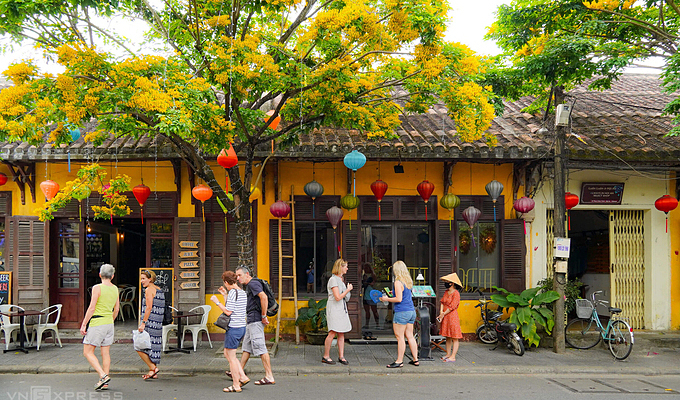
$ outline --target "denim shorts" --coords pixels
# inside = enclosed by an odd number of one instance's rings
[[[416,319],[416,313],[414,309],[410,311],[403,311],[395,312],[393,316],[393,323],[401,325],[413,324]]]
[[[231,327],[225,332],[224,347],[226,349],[237,349],[245,333],[246,327]]]

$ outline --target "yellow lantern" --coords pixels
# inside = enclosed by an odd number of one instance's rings
[[[251,186],[250,191],[249,201],[251,202],[256,201],[260,199],[262,194],[260,189],[257,187]]]

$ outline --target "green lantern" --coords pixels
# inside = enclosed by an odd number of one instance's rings
[[[440,201],[440,205],[444,208],[449,209],[449,220],[450,232],[452,228],[451,223],[453,216],[453,208],[460,206],[460,201],[459,197],[453,194],[449,193],[442,197]]]
[[[351,210],[355,209],[359,206],[360,202],[359,198],[352,195],[353,194],[348,194],[341,198],[341,199],[340,203],[341,207],[347,210],[350,212],[350,216],[349,221],[350,229],[351,231]]]
[[[91,193],[91,189],[87,186],[83,185],[73,189],[73,191],[72,196],[79,201],[79,211],[80,221],[82,221],[82,200],[83,200],[89,197]]]

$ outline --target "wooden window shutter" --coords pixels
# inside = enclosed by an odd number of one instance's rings
[[[279,275],[279,255],[278,246],[279,238],[278,225],[279,221],[276,219],[270,219],[270,226],[270,284],[274,292],[278,295]],[[292,275],[294,266],[292,261],[293,247],[291,240],[283,240],[281,244],[282,245],[283,265],[283,275],[288,276]],[[292,224],[288,222],[282,222],[282,239],[292,239]],[[292,279],[285,279],[283,282],[283,297],[292,296]]]
[[[365,220],[379,220],[378,209],[378,202],[374,196],[360,196],[360,219]],[[385,196],[380,204],[380,213],[383,220],[393,220],[397,219],[397,205],[398,199],[395,197]]]
[[[227,250],[224,225],[224,220],[208,220],[206,223],[206,232],[205,277],[205,289],[207,293],[215,293],[222,284],[221,276],[225,268],[225,262]]]
[[[226,269],[231,271],[235,271],[238,265],[239,256],[238,255],[238,250],[236,230],[236,226],[235,221],[231,220],[228,221],[227,244],[227,252],[228,256]]]
[[[482,212],[479,218],[480,221],[494,221],[494,204],[492,199],[490,196],[478,195],[473,196],[459,196],[461,202],[460,206],[455,209],[454,214],[456,220],[463,220],[462,213],[468,206],[473,206],[477,208]],[[502,194],[497,200],[496,205],[496,222],[505,219],[504,197]]]
[[[348,264],[348,273],[344,276],[346,284],[351,283],[354,287],[351,293],[351,297],[347,304],[348,311],[352,327],[351,331],[347,333],[347,337],[352,338],[359,338],[361,335],[360,305],[361,301],[360,295],[361,287],[361,276],[362,272],[361,267],[361,227],[359,221],[352,221],[351,230],[347,219],[342,222],[342,258],[346,260]]]
[[[15,236],[14,229],[16,225],[16,218],[8,217],[6,219],[6,241],[5,254],[6,252],[5,261],[5,271],[14,271],[14,261],[16,252],[14,248],[15,241],[14,238]],[[16,274],[12,274],[14,275],[13,279],[16,283]],[[13,293],[11,298],[15,298],[15,294]]]
[[[15,231],[13,235],[14,255],[16,256],[12,261],[16,263],[14,270],[17,276],[14,280],[17,284],[16,295],[16,303],[25,308],[35,309],[43,307],[46,299],[44,295],[47,269],[45,263],[45,223],[36,218],[28,217],[23,217],[20,219],[15,217],[13,227]]]
[[[519,293],[525,289],[525,259],[526,253],[525,236],[521,219],[510,219],[501,221],[501,275],[502,287],[513,293]]]
[[[177,292],[175,297],[178,309],[183,310],[187,310],[200,305],[205,304],[206,270],[206,259],[205,255],[206,243],[205,226],[200,218],[183,218],[177,217],[175,220],[175,231],[174,245],[175,253],[174,257],[175,273],[177,280],[175,287]],[[182,271],[178,266],[179,262],[179,252],[182,251],[179,247],[179,241],[198,241],[199,285],[199,289],[181,289],[182,282],[195,281],[195,279],[184,279],[179,276]]]
[[[300,220],[327,221],[326,212],[329,208],[335,205],[339,206],[340,196],[322,196],[315,199],[314,203],[312,203],[312,199],[308,196],[305,195],[295,196],[295,220]]]
[[[449,221],[445,221],[437,221],[436,229],[437,257],[437,265],[436,274],[437,282],[436,290],[439,301],[446,289],[442,281],[437,279],[453,272],[457,272],[457,267],[455,254],[456,236],[456,227],[455,223],[451,225],[451,231],[449,228]]]

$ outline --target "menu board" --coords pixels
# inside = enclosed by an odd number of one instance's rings
[[[11,304],[11,272],[0,272],[0,304]]]
[[[174,304],[173,289],[174,281],[173,277],[174,269],[172,268],[140,268],[140,276],[141,272],[147,270],[152,271],[156,274],[156,278],[155,285],[162,289],[164,291],[166,300],[169,299],[173,300],[171,304],[175,305]],[[140,287],[139,293],[143,293],[143,288]],[[140,302],[143,297],[144,296],[140,295]],[[140,308],[141,310],[141,303]]]
[[[422,285],[420,286],[413,286],[412,291],[412,297],[436,297],[436,294],[434,290],[431,286],[427,285]]]
[[[198,249],[198,241],[185,241],[187,240],[178,242],[180,250],[178,255],[180,260],[179,267],[183,269],[190,268],[199,268],[199,257],[198,250],[186,250],[189,249]],[[198,271],[183,271],[180,275],[181,280],[179,284],[179,289],[200,289],[200,283]]]

